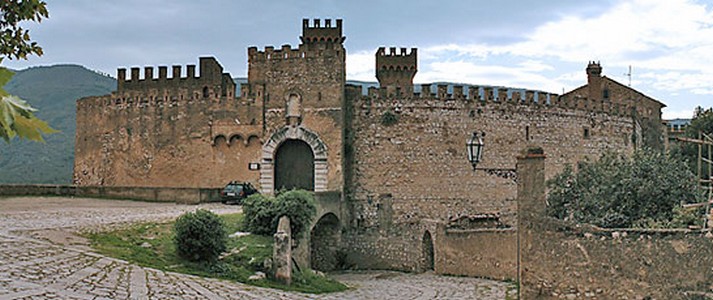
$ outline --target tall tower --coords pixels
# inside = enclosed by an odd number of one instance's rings
[[[384,47],[380,47],[376,53],[376,76],[381,87],[386,87],[390,94],[395,93],[405,95],[411,95],[413,92],[413,79],[417,71],[417,48],[412,48],[409,54],[406,48],[401,48],[398,54],[395,47],[391,47],[388,55]]]

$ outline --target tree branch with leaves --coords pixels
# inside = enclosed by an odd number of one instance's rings
[[[12,59],[27,59],[28,55],[34,54],[40,56],[44,53],[42,48],[35,42],[30,39],[29,30],[19,25],[24,21],[32,21],[39,22],[49,16],[45,1],[35,0],[2,0],[0,4],[0,64],[5,58]],[[50,127],[47,123],[34,116],[35,109],[18,97],[11,95],[2,88],[10,81],[14,73],[6,68],[0,66],[0,136],[8,143],[15,137],[38,141],[43,141],[42,134],[49,134],[58,132]]]

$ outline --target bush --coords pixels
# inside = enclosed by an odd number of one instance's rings
[[[300,239],[316,212],[316,207],[314,197],[312,193],[304,190],[293,190],[280,193],[276,198],[258,194],[248,197],[244,202],[243,207],[243,211],[245,215],[244,221],[244,225],[247,231],[257,234],[266,235],[275,233],[280,217],[285,215],[289,217],[291,226],[293,239]]]
[[[260,235],[267,235],[275,232],[276,228],[276,222],[273,227],[274,217],[274,198],[266,196],[262,194],[254,194],[243,200],[244,226],[245,230],[252,233]]]
[[[689,203],[702,201],[701,195],[697,192],[695,176],[689,171],[681,160],[668,157],[658,152],[644,150],[637,151],[629,158],[613,153],[604,154],[597,162],[588,162],[580,163],[576,175],[569,166],[561,173],[549,181],[548,214],[554,217],[611,228],[620,227],[666,227],[670,226],[682,203]]]
[[[285,215],[289,217],[293,239],[297,240],[302,237],[302,235],[316,213],[316,206],[313,194],[307,191],[301,190],[293,190],[279,194],[276,199],[275,204],[275,225],[273,230],[275,230],[280,217]]]
[[[390,126],[395,125],[398,121],[398,116],[391,112],[391,111],[387,111],[383,113],[381,117],[381,124],[385,126]]]
[[[174,242],[176,247],[176,251],[179,256],[190,261],[214,261],[227,247],[227,234],[224,223],[216,214],[206,210],[199,209],[194,212],[189,212],[179,217],[174,224]]]

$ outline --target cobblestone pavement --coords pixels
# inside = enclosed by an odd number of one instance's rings
[[[448,277],[429,274],[408,274],[386,271],[353,272],[332,275],[337,279],[354,288],[344,292],[319,295],[314,295],[261,288],[234,282],[204,278],[141,267],[116,259],[106,257],[92,252],[86,245],[86,241],[70,233],[78,230],[94,228],[105,229],[133,222],[166,220],[200,207],[219,213],[239,212],[239,207],[225,206],[217,204],[194,206],[161,203],[52,197],[20,197],[0,199],[0,299],[487,299],[505,299],[506,292],[512,289],[505,283],[472,278]]]

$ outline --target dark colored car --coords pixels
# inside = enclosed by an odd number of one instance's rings
[[[258,193],[257,189],[256,189],[248,182],[239,182],[233,181],[228,183],[225,187],[221,192],[221,202],[224,204],[241,204],[242,200],[253,194]]]

